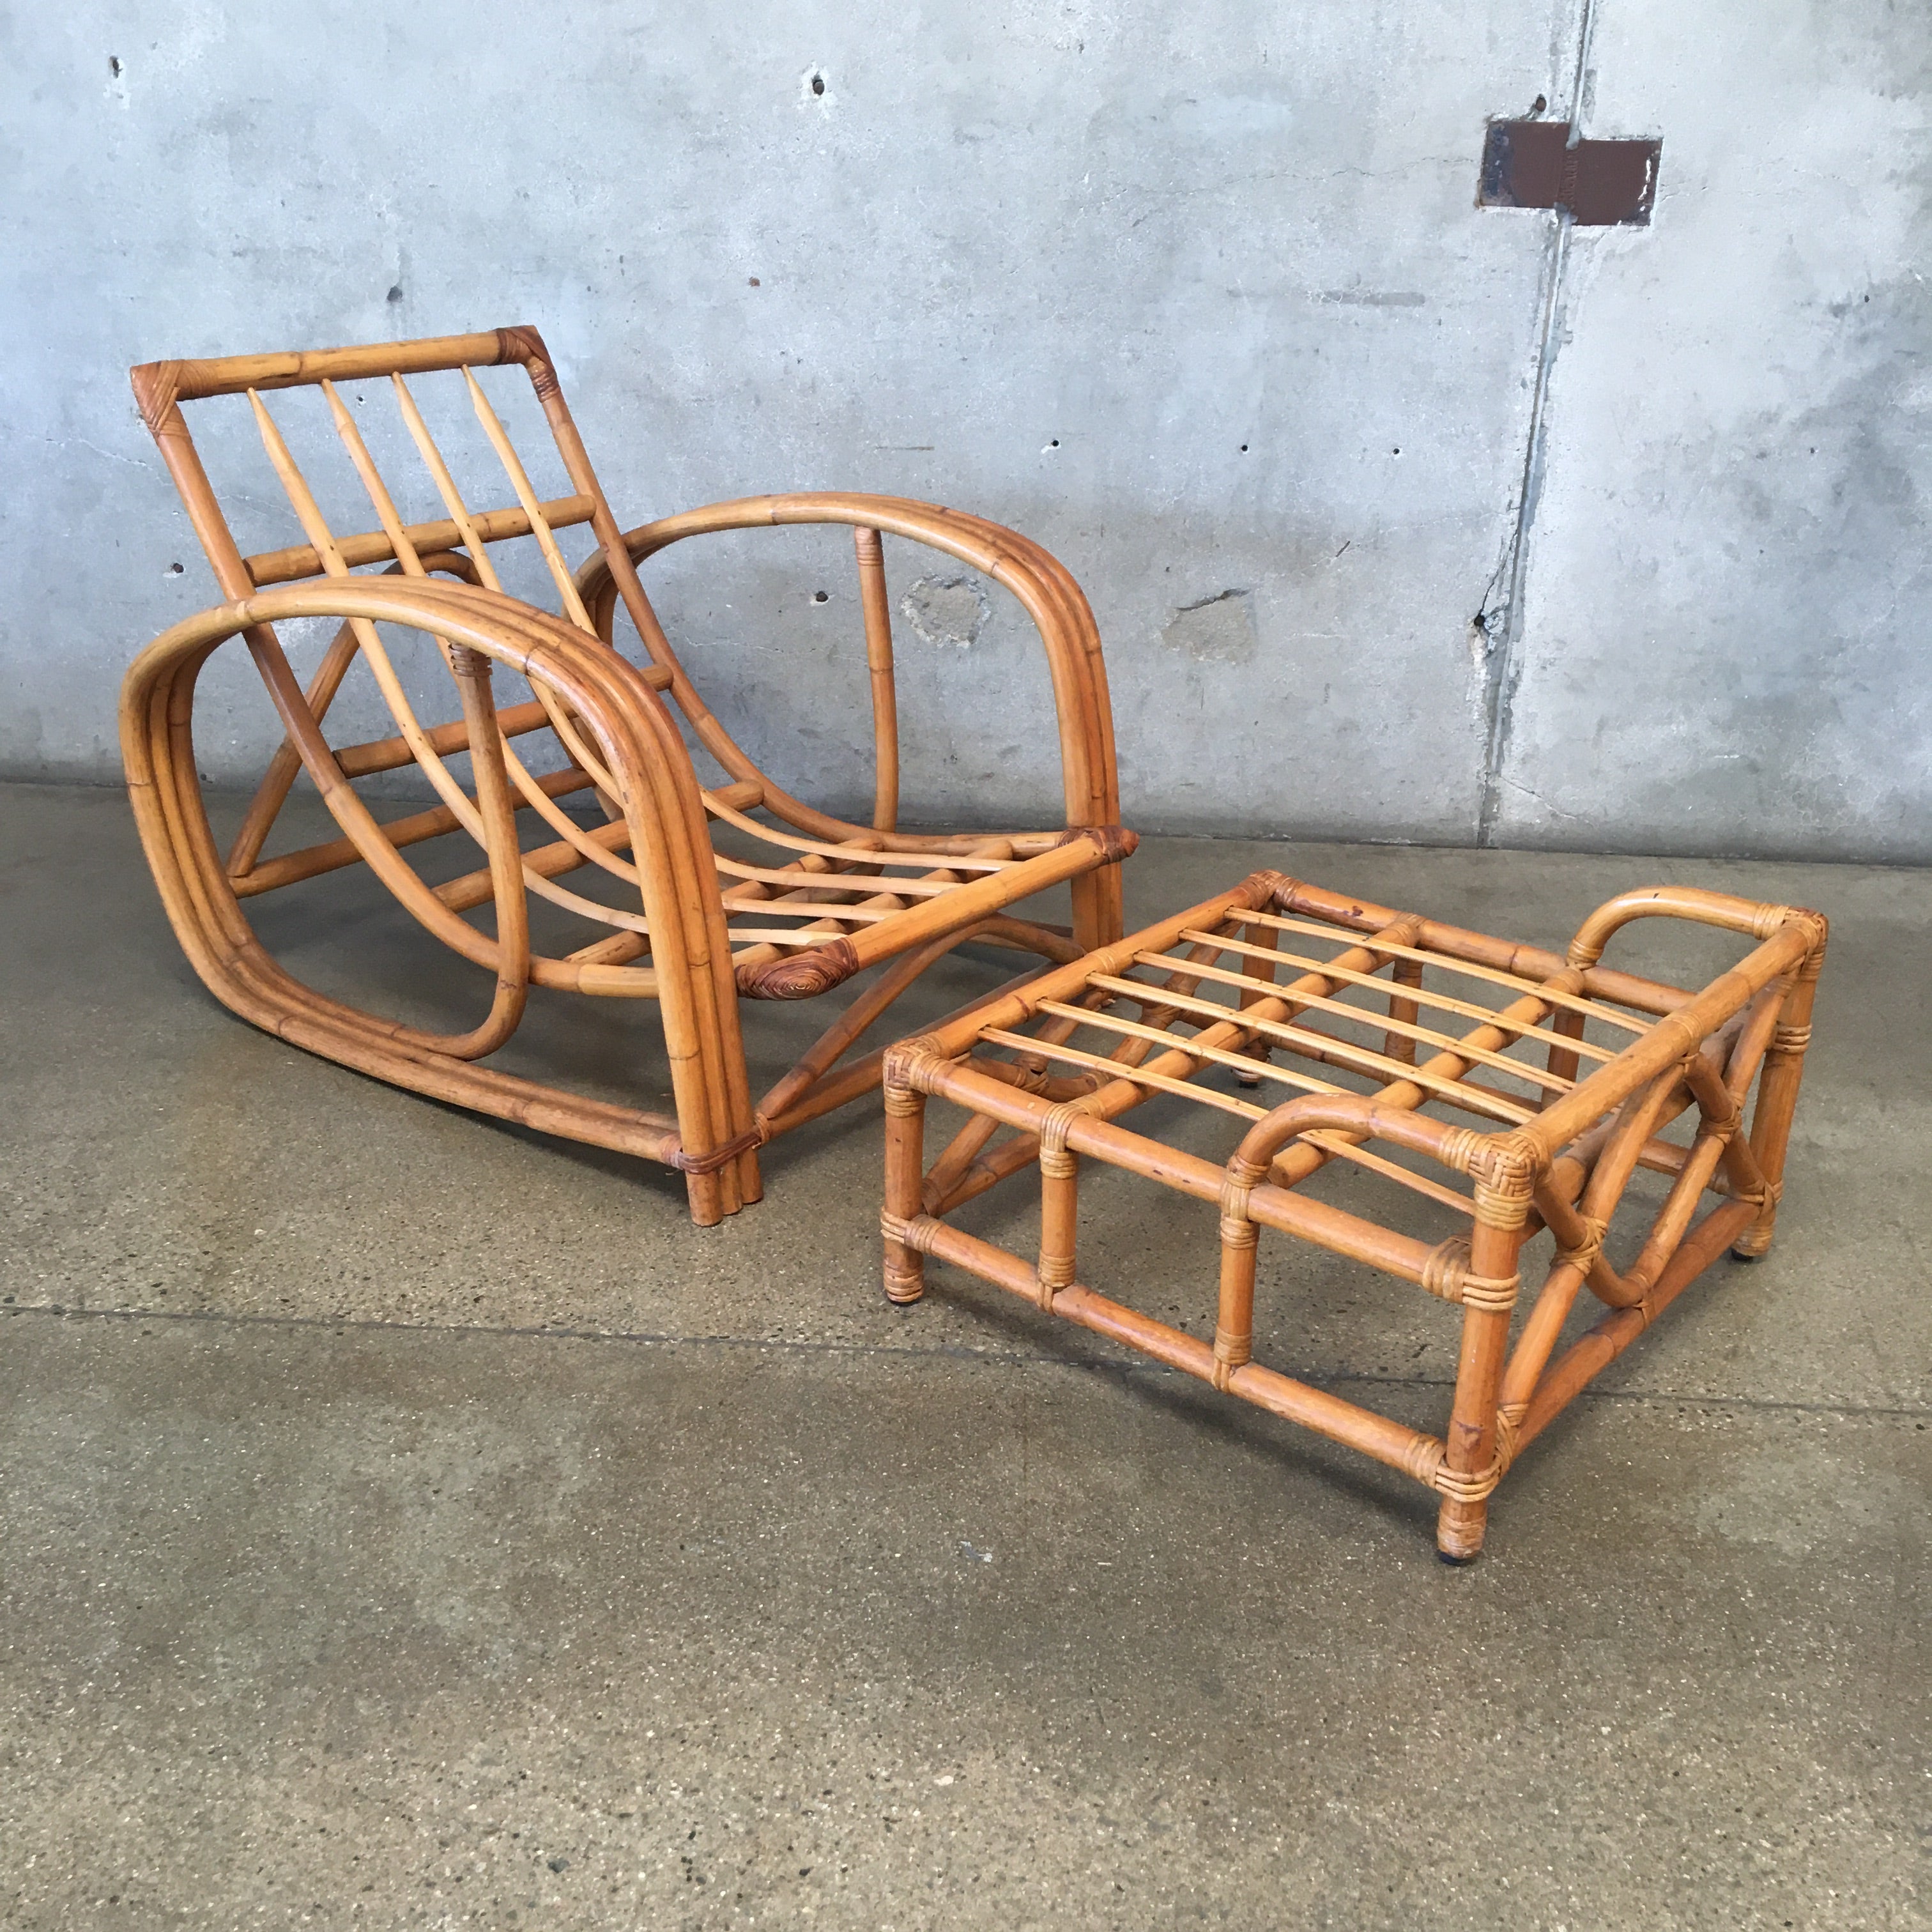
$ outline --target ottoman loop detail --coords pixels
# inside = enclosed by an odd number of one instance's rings
[[[1425,1261],[1420,1286],[1430,1294],[1445,1300],[1486,1312],[1507,1312],[1514,1306],[1520,1276],[1495,1277],[1476,1275],[1470,1273],[1471,1244],[1467,1237],[1451,1237],[1430,1250]]]
[[[1250,1336],[1232,1334],[1217,1325],[1214,1342],[1213,1384],[1219,1391],[1227,1392],[1234,1372],[1252,1360],[1252,1339]]]
[[[1574,1265],[1586,1275],[1600,1255],[1607,1228],[1604,1221],[1580,1213],[1578,1216],[1584,1232],[1584,1239],[1575,1247],[1564,1247],[1559,1244],[1552,1260],[1552,1266]]]
[[[1462,1286],[1471,1257],[1471,1244],[1468,1237],[1459,1236],[1448,1238],[1430,1250],[1424,1263],[1420,1286],[1431,1295],[1448,1301],[1459,1302],[1462,1299]]]
[[[1506,1466],[1500,1456],[1484,1470],[1465,1474],[1451,1471],[1445,1462],[1436,1472],[1432,1486],[1448,1498],[1466,1503],[1479,1503],[1486,1499],[1499,1484]]]
[[[1068,1135],[1075,1120],[1082,1117],[1084,1109],[1078,1101],[1062,1102],[1052,1108],[1041,1120],[1039,1130],[1039,1166],[1042,1174],[1058,1178],[1066,1178],[1073,1172],[1076,1157],[1068,1149]]]

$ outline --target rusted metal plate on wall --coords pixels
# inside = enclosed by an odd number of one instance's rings
[[[1654,202],[1661,140],[1570,140],[1570,123],[1538,120],[1492,121],[1486,129],[1478,195],[1480,206],[1568,209],[1576,225],[1648,224]]]

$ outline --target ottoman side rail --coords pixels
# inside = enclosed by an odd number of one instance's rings
[[[1252,1189],[1248,1212],[1260,1224],[1313,1242],[1425,1287],[1440,1270],[1436,1245],[1406,1235],[1315,1198],[1264,1180]],[[1065,1131],[1065,1146],[1076,1154],[1096,1157],[1213,1205],[1221,1202],[1228,1172],[1222,1165],[1159,1142],[1088,1111],[1087,1100],[1072,1102]],[[919,1055],[893,1062],[889,1054],[886,1078],[1035,1136],[1055,1111],[1056,1104],[989,1075],[979,1066]],[[1394,1143],[1418,1149],[1433,1132],[1446,1136],[1460,1131],[1400,1109],[1376,1112],[1376,1118]],[[1352,1114],[1345,1124],[1365,1134],[1371,1130]],[[938,1222],[921,1204],[911,1218]],[[1359,1099],[1369,1106],[1369,1096],[1336,1096],[1335,1100]],[[1402,1126],[1420,1130],[1406,1136]]]
[[[1440,1439],[1252,1361],[1229,1363],[1216,1347],[1088,1288],[1072,1279],[1070,1217],[1044,1216],[1049,1225],[1038,1265],[926,1213],[919,1207],[920,1123],[928,1094],[1047,1138],[1043,1176],[1056,1154],[1095,1156],[1210,1203],[1222,1200],[1226,1178],[1224,1168],[1079,1111],[1081,1102],[1058,1106],[974,1070],[941,1058],[922,1042],[908,1042],[888,1052],[886,1090],[888,1130],[886,1203],[881,1223],[886,1248],[886,1292],[896,1303],[910,1303],[923,1292],[921,1264],[927,1255],[954,1264],[1048,1310],[1357,1450],[1433,1487],[1448,1457]],[[1256,1187],[1248,1198],[1254,1219],[1420,1283],[1435,1252],[1428,1245],[1326,1204],[1265,1184]],[[1063,1219],[1057,1249],[1051,1221]]]

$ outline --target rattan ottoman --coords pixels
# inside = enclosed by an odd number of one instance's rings
[[[1039,976],[937,1032],[898,1043],[886,1055],[885,1289],[896,1303],[917,1300],[930,1255],[1402,1471],[1439,1494],[1438,1547],[1452,1562],[1478,1553],[1492,1492],[1525,1446],[1724,1250],[1754,1258],[1770,1245],[1827,927],[1816,913],[1674,886],[1627,892],[1599,908],[1560,955],[1260,872],[1147,930]],[[1252,1360],[1258,1239],[1264,1228],[1370,1264],[1461,1310],[1460,1351],[1446,1432],[1433,1436]],[[1212,1343],[1076,1279],[1079,1173],[1084,1161],[1103,1162],[1219,1210],[1220,1263]],[[1606,943],[1630,920],[1662,915],[1738,934],[1740,959],[1693,991],[1601,966]],[[1040,1248],[1030,1258],[949,1223],[945,1216],[1003,1178],[1032,1167],[1040,1177]],[[1325,1199],[1310,1185],[1342,1162],[1374,1177],[1348,1194],[1390,1190],[1387,1221]],[[1176,1145],[1197,1106],[1238,1121],[1239,1144],[1221,1161]],[[963,1107],[970,1118],[928,1168],[922,1120],[929,1095]],[[1089,1268],[1132,1287],[1135,1265],[1100,1222],[1087,1229]],[[1160,1139],[1118,1124],[1130,1111],[1163,1096]],[[1568,1319],[1585,1286],[1606,1311],[1581,1334]]]

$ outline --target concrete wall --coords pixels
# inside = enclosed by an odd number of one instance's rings
[[[626,520],[771,488],[892,490],[970,507],[1040,538],[1088,586],[1107,642],[1129,820],[1147,829],[1932,860],[1925,559],[1919,508],[1931,486],[1927,10],[1864,0],[1692,8],[1653,0],[1114,8],[1071,0],[886,8],[745,0],[728,10],[421,0],[410,8],[93,0],[64,10],[0,4],[0,772],[110,780],[118,675],[148,636],[212,598],[211,581],[126,389],[130,362],[536,322],[552,347],[610,496]],[[822,772],[848,800],[870,785],[854,584],[842,545],[790,532],[666,561],[652,584],[716,707],[783,777]],[[1038,820],[1049,808],[1046,682],[1016,610],[889,544],[907,684],[912,812]],[[1565,231],[1551,214],[1472,206],[1484,118],[1571,104],[1580,82],[1588,131],[1664,138],[1653,226]],[[250,778],[273,734],[244,676],[212,675],[200,756],[216,780]],[[212,432],[212,457],[238,465],[244,548],[291,541],[239,424]]]

